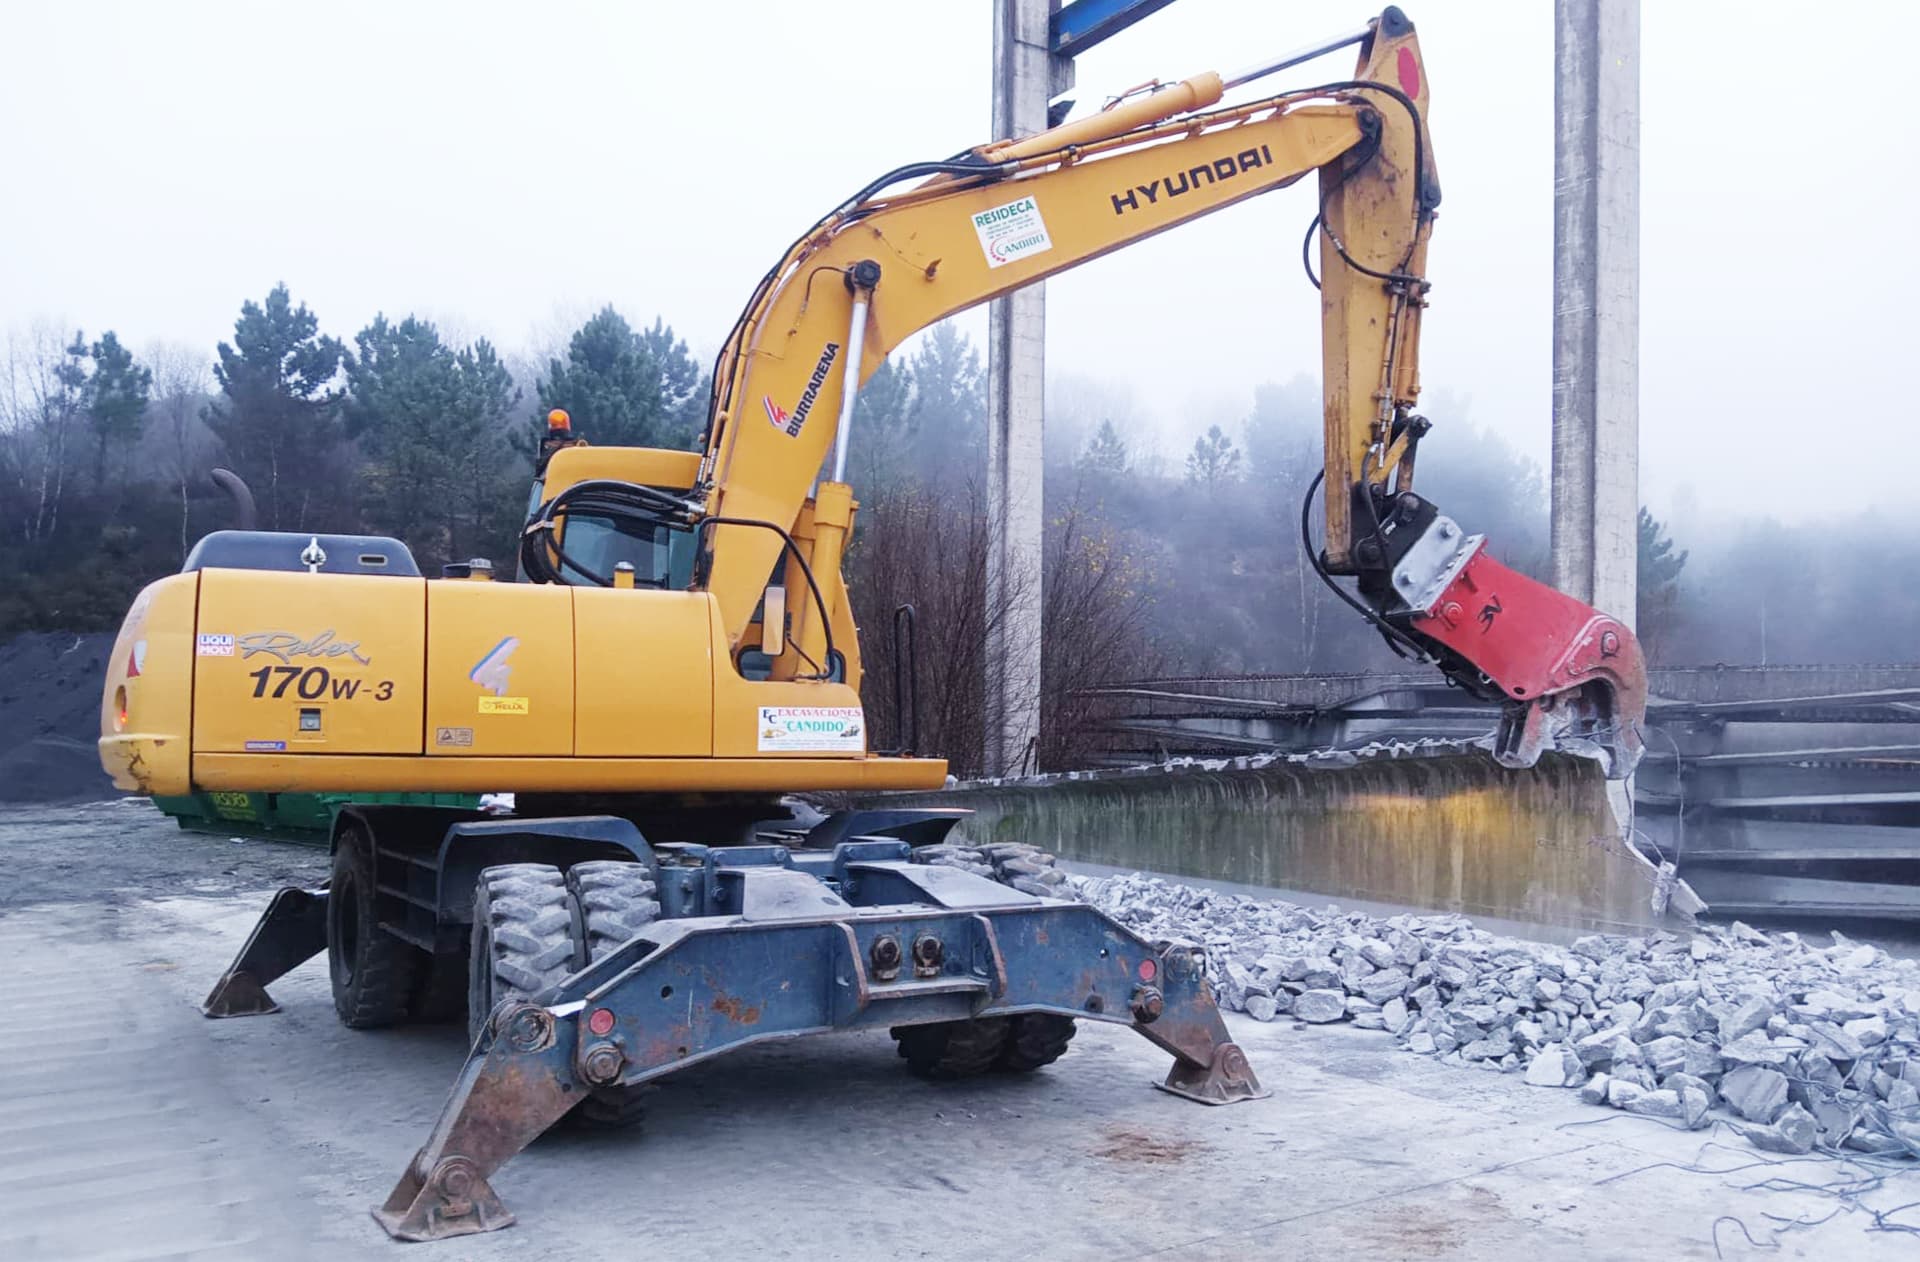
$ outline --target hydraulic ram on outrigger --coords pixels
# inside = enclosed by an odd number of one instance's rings
[[[1086,904],[1030,896],[958,869],[910,863],[904,842],[865,840],[839,844],[828,854],[796,856],[782,847],[684,848],[711,889],[726,887],[730,914],[664,920],[532,1001],[504,1001],[473,1048],[432,1132],[375,1218],[397,1239],[418,1241],[493,1230],[514,1222],[488,1181],[505,1162],[598,1087],[632,1086],[750,1043],[831,1031],[1041,1013],[1128,1024],[1177,1058],[1163,1089],[1203,1103],[1224,1104],[1267,1095],[1226,1029],[1208,987],[1201,948],[1148,942]],[[831,886],[802,867],[832,872]]]

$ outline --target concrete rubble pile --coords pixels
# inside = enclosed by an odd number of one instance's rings
[[[1082,896],[1144,936],[1204,943],[1216,995],[1223,1006],[1264,1021],[1341,1022],[1388,1032],[1408,1051],[1488,1070],[1524,1072],[1531,1085],[1578,1090],[1583,1100],[1697,1129],[1722,1116],[1760,1149],[1801,1155],[1817,1148],[1920,1157],[1920,965],[1834,934],[1830,947],[1738,924],[1636,938],[1594,934],[1562,947],[1494,936],[1460,915],[1401,915],[1388,918],[1230,895],[1134,874],[1072,880]]]

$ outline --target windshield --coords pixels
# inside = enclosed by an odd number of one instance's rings
[[[636,586],[684,589],[690,581],[693,557],[692,538],[687,530],[631,519],[572,513],[566,516],[561,541],[566,557],[585,569],[610,579],[617,564],[624,561],[634,566]],[[570,566],[562,565],[562,577],[571,585],[593,586],[595,582]]]

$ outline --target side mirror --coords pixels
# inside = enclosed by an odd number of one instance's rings
[[[761,651],[770,659],[778,659],[785,652],[786,591],[783,586],[770,586],[765,590],[762,608],[762,622]]]

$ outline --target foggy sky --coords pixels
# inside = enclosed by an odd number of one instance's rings
[[[637,323],[663,314],[705,359],[759,276],[797,232],[876,172],[987,140],[991,12],[983,0],[738,0],[725,4],[136,4],[5,0],[0,14],[0,332],[45,319],[205,350],[230,335],[239,304],[284,279],[333,334],[347,339],[377,312],[432,316],[454,337],[488,336],[505,350],[548,349],[587,313],[609,300]],[[1901,25],[1894,5],[1747,3],[1642,5],[1642,498],[1701,526],[1723,511],[1799,520],[1871,505],[1907,508],[1891,479],[1860,474],[1866,458],[1905,440],[1904,319],[1917,269],[1906,243],[1919,135],[1899,77],[1870,52]],[[1550,421],[1553,28],[1548,0],[1413,0],[1432,85],[1432,125],[1445,198],[1432,249],[1423,375],[1444,443],[1448,399],[1545,465]],[[1093,378],[1133,392],[1142,441],[1172,453],[1207,423],[1246,413],[1254,384],[1318,371],[1317,303],[1297,260],[1313,197],[1307,180],[1049,281],[1049,376]],[[1362,23],[1379,6],[1347,0],[1182,0],[1078,61],[1080,108],[1145,79],[1232,68]],[[1351,71],[1343,52],[1258,88],[1316,83]]]

